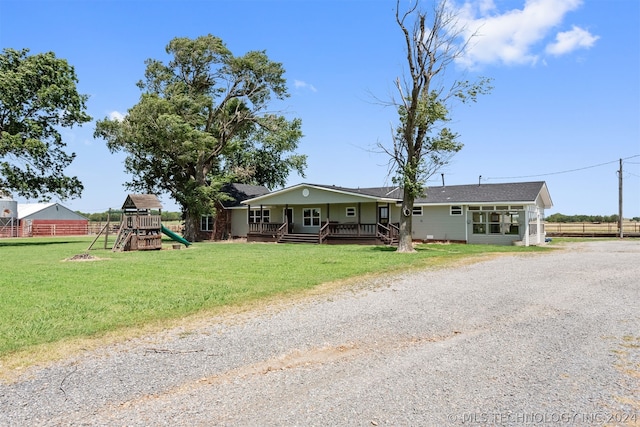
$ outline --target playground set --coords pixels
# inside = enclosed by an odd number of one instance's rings
[[[162,249],[162,233],[173,240],[188,247],[192,243],[162,225],[161,220],[161,212],[162,206],[157,196],[149,194],[129,194],[122,207],[120,225],[112,251],[118,252],[123,251],[156,250]],[[109,218],[105,225],[88,248],[91,249],[101,235],[105,235],[104,247],[107,248],[110,223]]]

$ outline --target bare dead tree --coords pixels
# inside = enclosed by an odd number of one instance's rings
[[[457,14],[445,0],[438,0],[431,14],[421,11],[419,0],[402,14],[399,0],[397,0],[395,18],[404,36],[407,57],[408,73],[402,78],[397,78],[395,84],[399,96],[389,103],[398,110],[399,124],[392,130],[392,147],[379,146],[389,157],[389,171],[394,183],[398,184],[403,191],[399,232],[399,243],[398,252],[413,252],[412,235],[412,213],[415,199],[425,195],[426,180],[449,162],[454,154],[461,150],[463,145],[458,139],[458,135],[445,126],[449,119],[449,103],[454,100],[464,102],[475,101],[478,94],[485,94],[491,90],[489,79],[482,78],[474,82],[456,79],[446,87],[442,77],[447,69],[455,65],[455,61],[462,56],[470,39],[462,39],[463,29],[458,24]]]

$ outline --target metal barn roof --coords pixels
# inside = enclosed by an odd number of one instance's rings
[[[17,208],[18,212],[18,219],[46,219],[79,220],[86,220],[87,218],[69,209],[58,203],[32,203],[30,204],[18,204]]]

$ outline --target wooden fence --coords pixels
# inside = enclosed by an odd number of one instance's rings
[[[67,236],[80,236],[89,234],[89,229],[87,224],[36,224],[38,223],[23,227],[13,226],[5,226],[0,229],[0,237],[44,237]]]
[[[8,226],[0,226],[0,238],[21,237],[42,237],[71,236],[98,235],[101,231],[107,222],[91,221],[87,224],[33,224],[29,227]],[[167,229],[177,233],[182,233],[182,225],[173,223],[163,224]],[[109,234],[117,235],[120,226],[120,222],[110,222]]]
[[[618,223],[592,223],[588,222],[574,223],[563,223],[545,222],[545,229],[547,236],[610,236],[619,235]],[[630,221],[623,222],[623,236],[640,236],[640,222]]]

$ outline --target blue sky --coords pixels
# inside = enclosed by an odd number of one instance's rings
[[[34,53],[52,51],[75,67],[79,91],[89,95],[88,113],[96,119],[124,114],[139,100],[140,92],[135,83],[143,77],[146,58],[166,59],[165,46],[173,37],[196,37],[210,33],[221,38],[236,56],[251,50],[265,50],[270,59],[283,63],[291,96],[276,108],[302,120],[304,136],[297,152],[309,155],[305,178],[291,174],[288,185],[304,182],[352,187],[388,186],[387,159],[375,151],[378,143],[388,144],[397,113],[375,99],[388,100],[395,94],[393,83],[406,67],[402,35],[395,21],[393,0],[238,0],[234,1],[104,0],[0,0],[0,48],[28,48]],[[447,71],[448,76],[492,77],[494,90],[471,105],[454,105],[451,126],[465,146],[444,170],[446,185],[487,183],[545,180],[555,205],[545,213],[609,215],[618,213],[618,161],[624,159],[624,217],[640,216],[640,1],[632,0],[458,0],[460,22],[479,31],[472,48],[458,64]],[[66,172],[78,176],[86,187],[81,198],[61,202],[73,210],[98,212],[121,207],[128,193],[123,184],[129,178],[123,171],[124,154],[112,155],[101,140],[93,140],[94,122],[63,132],[64,139],[77,158]],[[172,201],[164,197],[165,210],[178,210]],[[439,173],[428,184],[442,185]],[[430,9],[433,2],[423,0],[422,5]]]

